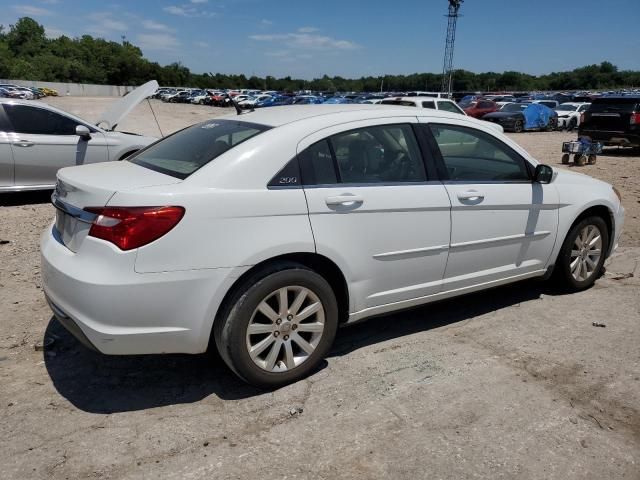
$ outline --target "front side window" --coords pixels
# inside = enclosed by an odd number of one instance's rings
[[[25,105],[11,104],[5,104],[4,108],[9,120],[12,125],[12,130],[17,133],[29,134],[52,135],[76,135],[76,126],[78,126],[78,122],[72,119],[49,110],[41,108]]]
[[[271,128],[263,125],[237,121],[221,120],[215,120],[194,125],[178,132],[149,147],[133,157],[129,161],[152,170],[182,179],[186,178],[197,170],[232,148],[249,139]]]
[[[306,185],[342,183],[370,184],[404,182],[421,182],[427,179],[420,150],[411,125],[397,124],[395,125],[375,126],[349,131],[332,136],[311,146],[300,155],[303,181]]]
[[[467,182],[500,181],[529,181],[529,174],[525,164],[525,160],[501,141],[486,133],[471,128],[448,125],[431,125],[431,129],[440,151],[449,180]]]

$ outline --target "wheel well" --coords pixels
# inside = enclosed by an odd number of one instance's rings
[[[338,266],[332,261],[326,257],[315,253],[301,253],[303,252],[281,255],[261,262],[255,265],[237,279],[225,295],[218,311],[218,313],[226,310],[227,303],[234,297],[238,290],[246,280],[271,266],[284,262],[292,262],[301,264],[321,275],[330,285],[335,295],[338,304],[339,318],[339,322],[343,323],[348,319],[349,307],[349,297],[347,284],[344,276]]]
[[[587,209],[580,214],[576,219],[571,226],[570,230],[577,223],[585,218],[592,216],[596,216],[601,217],[604,221],[607,227],[609,242],[608,249],[610,249],[613,242],[614,227],[612,214],[606,206],[602,205],[594,206]]]

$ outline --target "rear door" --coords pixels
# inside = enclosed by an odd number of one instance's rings
[[[3,187],[12,187],[14,184],[14,162],[11,144],[13,139],[10,130],[11,130],[1,107],[0,108],[0,190]]]
[[[532,170],[524,158],[509,146],[489,133],[467,126],[437,123],[430,123],[430,130],[441,174],[452,204],[451,217],[451,243],[444,281],[444,290],[456,290],[539,273],[545,268],[555,243],[558,220],[558,195],[555,186],[531,182]]]
[[[298,146],[302,175],[317,252],[337,262],[350,283],[352,303],[349,312],[365,310],[379,306],[439,293],[446,264],[450,232],[450,203],[445,188],[425,166],[423,159],[425,148],[420,145],[415,134],[416,117],[401,117],[355,122],[325,129],[304,139]]]
[[[10,125],[11,143],[15,165],[15,185],[25,186],[44,185],[53,185],[56,181],[56,172],[63,167],[108,161],[107,141],[102,133],[87,125],[92,132],[89,141],[75,134],[75,129],[79,122],[71,118],[37,105],[11,104],[3,104],[4,110]]]

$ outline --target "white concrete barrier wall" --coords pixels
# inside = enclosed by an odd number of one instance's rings
[[[0,84],[13,84],[21,86],[34,87],[40,88],[44,87],[56,90],[60,96],[96,96],[115,97],[122,96],[127,92],[137,88],[134,86],[122,86],[72,83],[35,81],[10,79],[0,79]]]

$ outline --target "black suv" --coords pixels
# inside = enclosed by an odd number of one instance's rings
[[[593,141],[601,142],[606,146],[617,146],[640,147],[640,96],[612,96],[610,97],[603,97],[595,99],[584,115],[584,119],[580,122],[578,135],[588,137]]]

